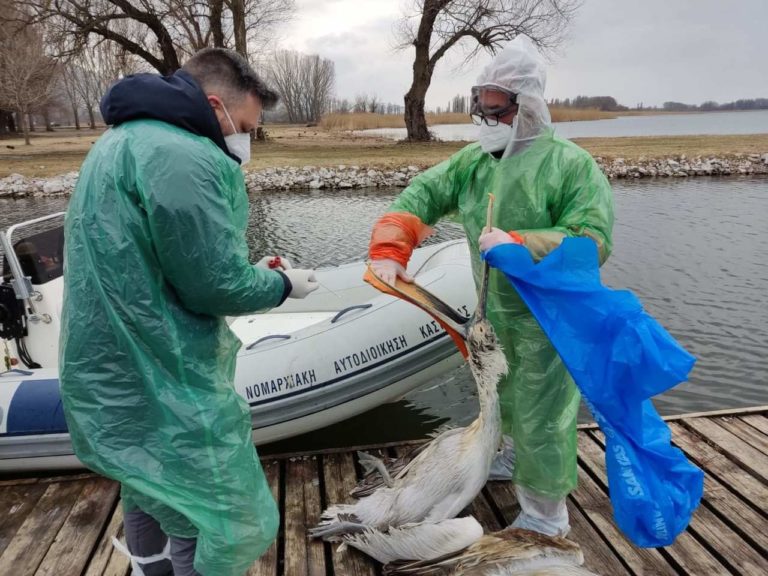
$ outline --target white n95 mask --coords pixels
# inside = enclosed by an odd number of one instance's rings
[[[226,108],[222,102],[222,107],[232,127],[234,133],[223,138],[229,152],[239,158],[241,166],[250,161],[251,151],[250,134],[237,132],[234,124]]]
[[[484,122],[480,125],[479,134],[479,142],[482,148],[485,152],[490,153],[501,151],[505,149],[509,143],[512,136],[512,126],[508,124],[499,122],[496,126],[490,126]]]
[[[229,151],[240,159],[241,166],[247,163],[250,159],[251,150],[250,135],[249,133],[236,133],[231,135],[224,137],[225,143]]]

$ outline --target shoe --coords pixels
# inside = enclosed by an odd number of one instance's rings
[[[511,437],[504,435],[501,449],[496,454],[492,462],[488,480],[495,481],[512,480],[514,475],[515,457],[514,444]]]
[[[554,500],[535,492],[527,487],[516,485],[515,488],[518,501],[521,507],[521,512],[510,527],[532,530],[550,536],[558,536],[565,537],[570,531],[569,517],[565,498]]]

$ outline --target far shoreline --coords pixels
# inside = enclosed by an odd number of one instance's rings
[[[272,186],[276,189],[356,188],[364,186],[403,186],[415,174],[446,159],[468,142],[448,142],[412,143],[380,138],[354,136],[342,131],[325,130],[314,126],[266,125],[267,143],[253,143],[251,162],[245,167],[252,189],[265,189]],[[573,142],[585,149],[593,156],[609,178],[682,177],[701,175],[768,174],[768,134],[724,135],[574,138]],[[102,133],[104,128],[95,130],[68,130],[51,133],[34,133],[31,146],[25,146],[20,138],[0,140],[0,197],[16,196],[28,187],[31,194],[40,194],[44,184],[31,182],[68,177],[78,171],[89,149]],[[15,180],[30,180],[28,185],[19,181],[9,190],[7,179],[13,174]],[[64,188],[49,182],[48,190]],[[339,172],[339,166],[344,166],[343,173],[330,175],[330,171]],[[324,167],[327,173],[319,174]]]

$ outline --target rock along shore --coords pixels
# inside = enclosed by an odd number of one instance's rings
[[[316,167],[312,166],[275,168],[247,171],[245,177],[248,190],[252,192],[275,190],[330,190],[378,187],[404,187],[424,169],[416,166],[408,166],[397,169],[382,169],[354,166],[339,165],[332,167]],[[664,177],[722,176],[737,175],[768,174],[768,153],[721,157],[693,157],[679,156],[667,158],[640,158],[636,160],[594,158],[609,179]],[[0,198],[15,198],[47,196],[65,196],[72,193],[79,173],[71,172],[59,176],[48,178],[29,178],[15,173],[0,179]]]

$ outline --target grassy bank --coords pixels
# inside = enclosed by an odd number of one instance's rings
[[[267,143],[254,145],[249,169],[285,166],[329,166],[342,164],[388,168],[412,165],[423,167],[435,165],[466,144],[459,142],[444,142],[424,144],[406,144],[380,138],[358,137],[335,131],[293,126],[267,126],[270,139]],[[768,153],[768,134],[758,135],[651,137],[599,138],[575,139],[577,143],[596,156],[631,159],[677,156],[725,156],[754,153]],[[78,132],[35,133],[32,146],[24,146],[22,139],[0,140],[0,178],[16,172],[29,177],[46,177],[77,170],[100,131],[83,130]]]

